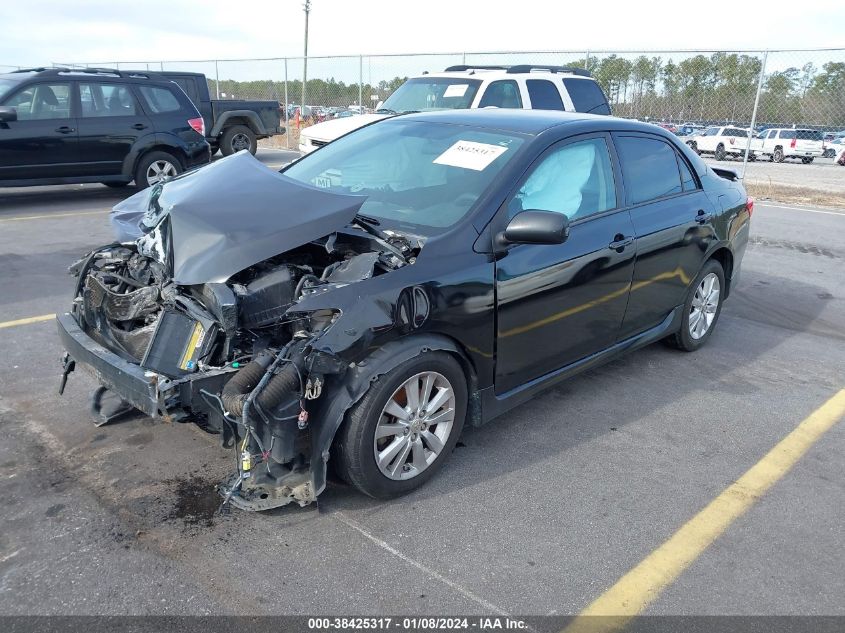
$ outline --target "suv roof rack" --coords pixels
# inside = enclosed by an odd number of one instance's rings
[[[511,66],[501,65],[481,65],[464,64],[460,65],[454,65],[446,68],[444,72],[460,72],[470,70],[508,70]]]
[[[544,70],[553,73],[565,73],[588,77],[592,76],[588,70],[576,67],[549,65],[526,64],[510,66],[507,70],[507,74],[528,73],[534,70]]]
[[[530,64],[508,65],[484,65],[462,64],[447,67],[444,72],[460,72],[474,70],[503,70],[510,74],[515,74],[528,73],[534,70],[544,70],[553,73],[565,73],[588,77],[592,77],[591,73],[586,69],[564,66],[548,65]]]
[[[73,73],[109,75],[125,78],[149,78],[155,76],[155,73],[147,71],[121,71],[117,69],[93,67],[78,68],[62,67],[39,67],[35,68],[21,69],[12,72],[16,73],[33,72],[52,72],[57,74],[64,73]]]

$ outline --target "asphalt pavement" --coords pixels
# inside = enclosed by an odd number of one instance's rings
[[[57,396],[60,346],[50,314],[66,310],[72,288],[66,267],[88,250],[111,239],[105,216],[112,205],[133,191],[90,185],[0,191],[0,499],[0,614],[577,614],[660,546],[845,385],[845,210],[757,204],[740,282],[725,305],[717,329],[704,349],[689,355],[656,344],[566,382],[482,428],[466,430],[445,468],[421,490],[391,502],[377,502],[333,481],[315,506],[219,516],[212,486],[232,469],[232,454],[196,427],[136,417],[97,429],[90,420],[87,399],[95,383],[81,371],[71,375],[64,397]],[[668,585],[646,610],[646,614],[845,615],[845,483],[842,475],[845,423],[827,430],[796,464]],[[258,158],[274,167],[288,161],[293,154],[262,149]],[[43,320],[2,327],[3,323],[44,316]]]

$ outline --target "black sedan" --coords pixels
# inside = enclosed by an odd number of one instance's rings
[[[327,465],[362,491],[380,499],[402,494],[429,480],[452,451],[465,424],[482,425],[562,379],[660,339],[686,352],[698,349],[712,336],[723,302],[735,287],[748,238],[752,203],[732,171],[711,169],[670,133],[656,126],[601,116],[518,110],[483,110],[408,115],[381,121],[346,135],[275,174],[244,152],[140,193],[121,204],[112,218],[123,240],[93,252],[75,264],[76,298],[71,311],[57,318],[65,350],[65,377],[77,362],[92,368],[103,387],[145,414],[196,423],[235,449],[237,468],[219,488],[226,502],[252,511],[313,500],[325,487]]]

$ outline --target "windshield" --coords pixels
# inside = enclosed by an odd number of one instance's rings
[[[470,107],[481,83],[481,80],[464,78],[423,78],[409,79],[393,93],[384,103],[381,109],[399,113],[443,109],[465,109]]]
[[[463,218],[500,171],[513,157],[523,142],[522,136],[457,125],[394,119],[379,122],[351,133],[302,158],[282,172],[294,180],[336,192],[361,194],[369,196],[359,212],[363,215],[377,219],[385,225],[422,235],[432,235],[443,231]]]

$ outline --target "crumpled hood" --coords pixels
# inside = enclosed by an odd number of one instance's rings
[[[156,227],[167,228],[163,233],[172,253],[172,280],[178,284],[189,285],[223,281],[247,267],[341,229],[352,221],[367,197],[333,193],[295,181],[265,166],[245,150],[204,167],[138,193],[115,206],[110,219],[119,240],[142,238]]]

